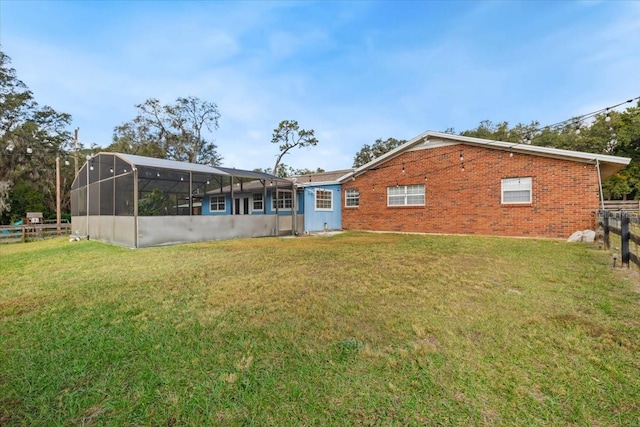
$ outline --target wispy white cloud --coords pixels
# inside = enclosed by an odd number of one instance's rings
[[[269,52],[272,56],[273,60],[278,61],[295,55],[306,49],[314,49],[317,45],[325,43],[329,41],[327,35],[320,31],[316,30],[300,34],[289,31],[276,31],[270,34],[268,38]]]

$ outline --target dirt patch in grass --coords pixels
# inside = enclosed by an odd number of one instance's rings
[[[0,299],[0,319],[8,318],[22,315],[30,313],[42,307],[46,304],[46,298],[35,297],[27,294],[19,297]]]
[[[635,285],[633,288],[634,292],[640,293],[640,270],[634,266],[630,268],[622,268],[615,271],[619,274],[626,279],[632,281]]]

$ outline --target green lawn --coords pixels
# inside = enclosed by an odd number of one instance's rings
[[[610,256],[594,246],[547,240],[353,233],[329,237],[248,239],[133,250],[90,241],[69,242],[65,239],[0,245],[0,425],[488,425],[578,425],[583,426],[640,425],[640,296],[637,277],[624,269],[612,270]]]

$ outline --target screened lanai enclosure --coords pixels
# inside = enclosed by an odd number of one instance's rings
[[[262,204],[264,208],[262,212],[254,210],[248,215],[239,207],[237,194],[241,194],[245,185],[250,181],[266,201],[273,188],[292,189],[292,182],[268,174],[237,169],[217,167],[118,153],[100,153],[87,160],[72,185],[71,200],[72,230],[83,237],[135,248],[171,244],[245,237],[256,237],[286,234],[291,231],[294,219],[290,219],[283,213],[267,211],[267,203]],[[225,215],[210,215],[209,204],[213,198],[210,194],[224,195],[215,197],[216,206],[225,201]]]

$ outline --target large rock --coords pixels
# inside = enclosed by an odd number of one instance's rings
[[[594,243],[596,234],[595,231],[586,229],[588,230],[577,231],[572,234],[567,240],[567,242],[577,242]]]
[[[595,231],[591,230],[584,230],[583,233],[583,240],[581,241],[588,243],[592,243],[595,241],[596,233]]]

